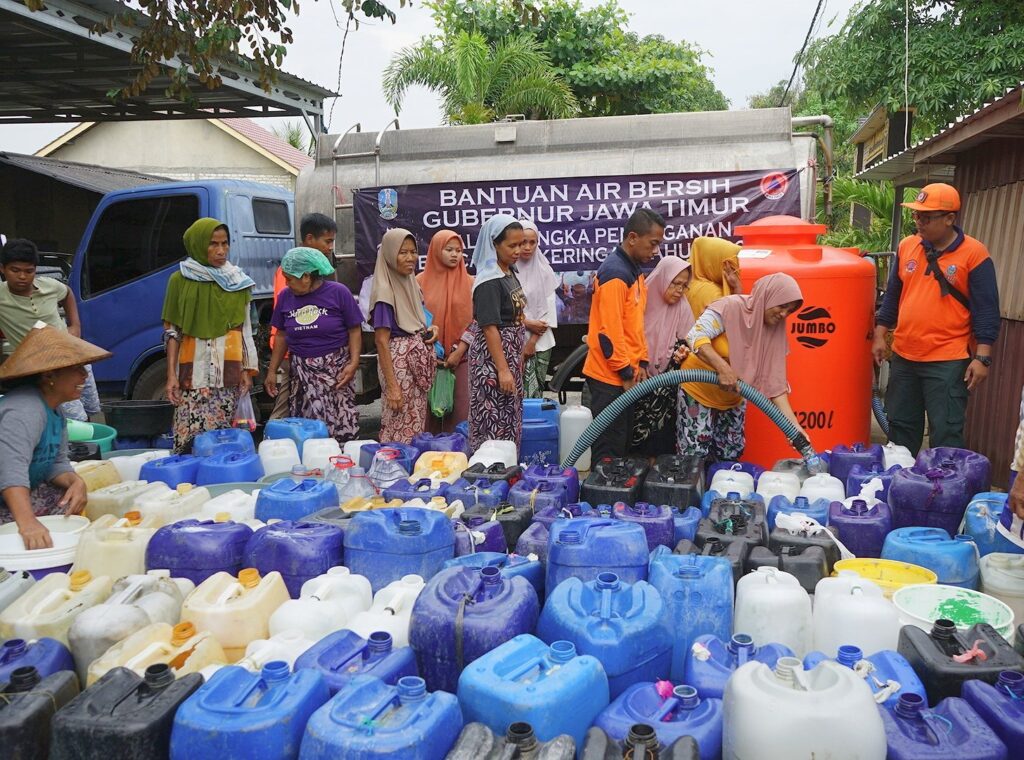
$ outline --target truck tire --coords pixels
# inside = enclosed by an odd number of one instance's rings
[[[145,368],[136,381],[132,390],[131,399],[136,400],[166,400],[167,363],[165,358],[160,358]]]

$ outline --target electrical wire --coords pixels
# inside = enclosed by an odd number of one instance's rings
[[[813,34],[818,17],[824,4],[824,0],[819,0],[809,26],[802,46],[795,60],[794,67],[785,90],[780,99],[778,107],[782,107],[785,103],[785,100],[789,93],[797,74],[805,51]]]

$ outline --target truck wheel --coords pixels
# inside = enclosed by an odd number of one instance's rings
[[[166,359],[162,358],[150,365],[142,372],[135,384],[132,393],[132,400],[166,400],[167,365]]]

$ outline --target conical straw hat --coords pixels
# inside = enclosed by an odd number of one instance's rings
[[[0,380],[10,380],[83,364],[87,364],[109,358],[113,354],[99,347],[39,321],[35,324],[15,351],[0,367]]]

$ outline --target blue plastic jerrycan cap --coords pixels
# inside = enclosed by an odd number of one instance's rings
[[[371,633],[367,641],[369,651],[373,653],[386,653],[391,651],[393,647],[393,639],[390,633],[383,631],[376,631]]]
[[[426,685],[424,679],[416,676],[404,676],[398,680],[397,687],[398,695],[402,704],[407,704],[422,701],[426,698]]]
[[[904,693],[900,695],[894,710],[900,716],[906,718],[915,718],[919,717],[926,707],[925,700],[919,694],[911,693]]]
[[[286,661],[274,660],[265,664],[261,671],[262,679],[266,682],[268,686],[273,686],[287,680],[290,674],[290,669]]]
[[[697,689],[689,685],[679,685],[673,688],[673,696],[679,700],[679,706],[683,709],[692,710],[699,706],[700,700]]]
[[[840,664],[850,668],[854,667],[856,663],[863,659],[863,652],[859,647],[851,645],[841,645],[838,649],[836,660]]]
[[[549,648],[550,657],[554,662],[563,663],[571,661],[577,655],[575,644],[569,641],[560,640],[552,643]]]
[[[598,575],[596,583],[596,588],[599,590],[614,590],[619,588],[620,584],[618,575],[612,572],[603,572]]]

